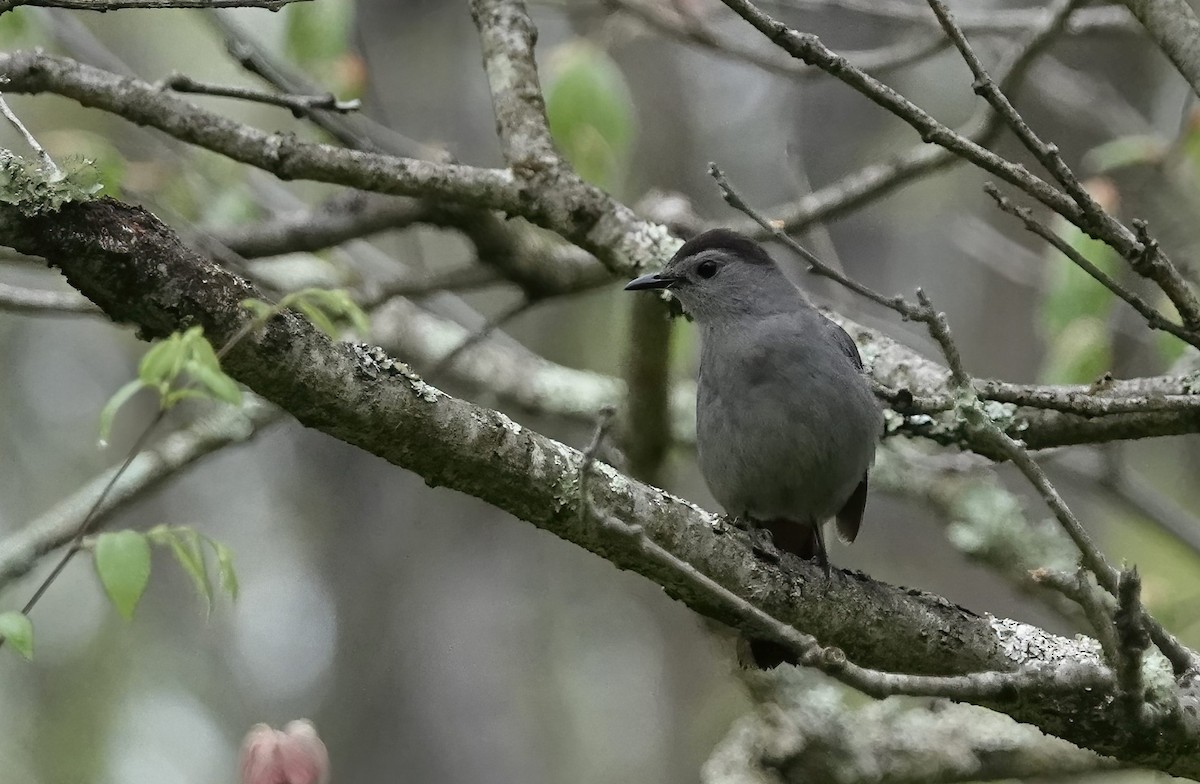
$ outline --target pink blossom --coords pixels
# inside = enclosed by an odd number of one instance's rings
[[[313,724],[305,719],[289,722],[281,732],[265,724],[255,724],[247,734],[242,745],[240,766],[241,784],[325,784],[329,777],[329,760],[326,747],[319,737]]]

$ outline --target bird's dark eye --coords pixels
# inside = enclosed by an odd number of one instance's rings
[[[699,263],[696,268],[696,272],[699,277],[703,279],[710,279],[718,272],[718,266],[717,262],[710,260],[706,260]]]

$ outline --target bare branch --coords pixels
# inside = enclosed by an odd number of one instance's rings
[[[956,784],[963,782],[1013,780],[1041,780],[1066,781],[1070,775],[1119,768],[1119,763],[1073,746],[995,712],[941,700],[891,700],[860,705],[841,691],[812,677],[796,677],[796,683],[775,687],[772,701],[737,721],[711,754],[700,774],[703,784],[737,784],[837,782],[843,784]]]
[[[513,319],[528,311],[538,303],[534,300],[523,298],[489,319],[481,326],[470,334],[441,358],[427,374],[437,379],[460,358],[462,354],[488,337],[496,330],[500,328]]]
[[[50,175],[59,178],[63,176],[58,166],[12,110],[0,94],[0,113],[24,138],[26,142],[34,151]]]
[[[419,201],[358,192],[351,192],[314,207],[283,213],[253,224],[223,230],[217,235],[220,242],[244,258],[258,258],[298,252],[313,252],[388,230],[401,229],[428,219],[433,211]]]
[[[73,292],[62,293],[16,286],[0,282],[0,310],[35,315],[57,316],[70,315],[87,315],[92,316],[101,315],[101,311],[85,298]]]
[[[552,141],[545,113],[545,105],[533,53],[537,32],[522,2],[518,0],[472,0],[470,4],[471,14],[478,30],[483,51],[483,65],[490,84],[497,124],[497,130],[507,163],[518,177],[524,179],[533,178],[545,170],[561,168],[563,164]]]
[[[1,0],[0,5],[0,13],[24,6],[103,12],[127,9],[172,9],[243,8],[259,8],[276,11],[294,2],[305,2],[309,0]]]
[[[347,146],[370,152],[381,152],[442,162],[452,162],[445,151],[412,139],[361,114],[345,115],[327,112],[319,112],[306,115],[311,122]],[[312,94],[321,92],[315,83],[300,71],[289,64],[280,61],[237,25],[231,23],[224,12],[214,9],[209,12],[207,18],[225,38],[227,53],[243,68],[280,92],[287,94]]]
[[[331,93],[320,95],[303,95],[268,93],[247,88],[211,84],[195,80],[185,74],[177,73],[164,79],[160,84],[162,88],[181,93],[200,94],[221,97],[225,97],[288,108],[295,117],[310,116],[319,111],[331,111],[343,114],[359,110],[362,103],[358,100],[340,101]]]
[[[813,223],[843,216],[907,183],[964,160],[944,146],[921,144],[882,163],[871,164],[805,196],[794,204],[781,206],[768,211],[783,221],[788,232],[794,233]],[[1073,17],[1067,3],[1060,3],[1049,12],[1040,15],[1023,38],[1014,44],[995,71],[999,75],[1001,90],[1011,93],[1020,87],[1033,63],[1056,38]],[[1003,128],[1002,119],[986,104],[956,132],[984,148],[990,146]]]
[[[769,72],[801,79],[805,79],[825,75],[820,69],[800,63],[791,58],[774,55],[721,36],[698,17],[672,11],[667,4],[634,0],[606,0],[609,4],[634,17],[662,35],[715,53],[721,56],[743,61]],[[844,57],[864,71],[883,73],[920,62],[946,49],[949,43],[943,35],[935,34],[905,39],[881,48],[860,52],[845,52]]]
[[[1114,620],[1118,641],[1116,667],[1119,693],[1125,709],[1135,718],[1145,706],[1144,684],[1142,671],[1144,656],[1151,644],[1150,637],[1144,625],[1146,614],[1140,600],[1141,580],[1136,568],[1126,568],[1121,571],[1118,583],[1118,607]]]
[[[962,55],[975,78],[973,90],[984,97],[1027,149],[1057,181],[1080,209],[1082,222],[1076,224],[1090,234],[1099,236],[1104,226],[1115,226],[1115,221],[1092,196],[1064,162],[1056,145],[1046,143],[1031,129],[990,76],[941,0],[928,0],[947,35]],[[1192,330],[1200,329],[1200,302],[1176,267],[1162,255],[1156,242],[1148,236],[1144,222],[1135,222],[1134,226],[1141,248],[1135,252],[1123,251],[1124,255],[1138,273],[1155,281],[1176,307],[1185,325]],[[1066,13],[1071,13],[1083,0],[1068,0]]]
[[[95,520],[99,522],[141,497],[201,458],[228,445],[247,441],[267,426],[279,420],[282,412],[253,395],[247,395],[241,408],[223,407],[177,431],[166,436],[136,457],[105,499],[96,506]],[[115,467],[99,475],[45,513],[16,532],[0,540],[0,586],[7,585],[15,579],[29,572],[43,555],[69,542],[116,473]]]
[[[918,4],[902,2],[877,2],[873,0],[760,0],[761,5],[816,10],[838,9],[849,11],[888,21],[896,21],[932,28],[937,24]],[[965,9],[959,16],[962,27],[968,32],[984,35],[1012,35],[1036,26],[1048,16],[1044,8],[1011,8]],[[1071,36],[1110,33],[1137,33],[1138,29],[1127,13],[1118,8],[1108,7],[1084,8],[1069,21],[1064,31]]]
[[[1106,242],[1130,262],[1137,262],[1149,249],[1133,231],[1103,211],[1096,213],[1083,209],[1069,194],[1030,173],[1027,169],[996,154],[940,123],[927,112],[885,84],[849,64],[841,57],[823,45],[816,35],[795,30],[765,14],[749,0],[721,0],[774,43],[793,56],[823,69],[912,127],[926,143],[937,144],[978,167],[1019,188],[1091,235]],[[1181,299],[1176,303],[1189,326],[1194,318],[1200,326],[1200,301],[1175,287],[1164,286],[1164,292]],[[1152,258],[1147,260],[1147,268],[1163,276],[1172,268],[1158,248],[1149,248]],[[1075,0],[1058,0],[1057,11],[1070,10]],[[1163,265],[1149,266],[1157,258]],[[1155,276],[1161,287],[1164,282]]]
[[[1192,88],[1193,92],[1200,96],[1200,21],[1193,10],[1185,0],[1123,0],[1125,6],[1129,9]]]
[[[520,212],[519,189],[508,171],[422,161],[302,141],[289,134],[263,132],[199,108],[185,100],[139,80],[118,77],[97,68],[37,52],[22,51],[0,55],[0,77],[6,78],[8,92],[23,93],[53,92],[161,130],[181,140],[271,172],[284,179],[312,179],[352,186],[365,190],[437,199]]]
[[[1150,328],[1165,331],[1195,346],[1200,347],[1200,333],[1172,322],[1138,295],[1117,282],[1080,253],[1055,232],[1034,217],[1032,210],[1017,205],[1006,197],[992,184],[988,183],[984,187],[985,192],[994,199],[1001,210],[1020,219],[1026,229],[1045,240],[1115,295],[1127,303],[1144,318]]]

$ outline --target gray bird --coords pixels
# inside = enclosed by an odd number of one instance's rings
[[[770,530],[775,547],[818,562],[828,575],[828,558],[822,534],[823,523],[836,515],[838,535],[847,543],[854,541],[862,522],[867,492],[867,475],[882,428],[882,414],[869,385],[856,344],[844,330],[818,312],[786,277],[760,245],[730,229],[709,230],[686,242],[660,272],[644,275],[625,285],[626,290],[668,289],[699,326],[702,344],[696,417],[699,466],[712,494],[727,514]]]

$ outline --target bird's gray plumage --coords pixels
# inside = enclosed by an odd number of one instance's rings
[[[883,421],[854,342],[841,328],[818,312],[757,244],[729,230],[713,230],[688,241],[659,273],[637,279],[628,288],[668,288],[698,324],[702,343],[697,402],[697,441],[700,468],[712,493],[728,514],[750,518],[771,530],[777,547],[805,556],[825,558],[819,525],[836,515],[839,533],[849,542],[857,533],[865,504],[866,479]]]

